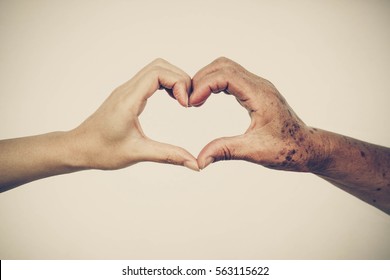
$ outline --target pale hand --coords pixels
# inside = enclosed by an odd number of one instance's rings
[[[163,88],[175,97],[182,106],[188,107],[188,96],[191,86],[191,79],[185,72],[161,59],[157,59],[140,71],[130,80],[117,88],[113,92],[97,111],[71,133],[79,144],[80,150],[84,156],[86,167],[98,169],[117,169],[126,167],[142,161],[148,161],[182,165],[194,170],[198,170],[197,161],[191,154],[182,148],[152,140],[146,136],[142,130],[138,117],[142,112],[148,99],[157,90]]]

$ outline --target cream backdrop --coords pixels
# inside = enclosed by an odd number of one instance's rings
[[[226,56],[238,62],[251,71],[272,81],[301,118],[308,124],[385,146],[390,146],[389,120],[390,90],[390,1],[382,1],[73,1],[21,1],[1,0],[0,8],[0,138],[10,138],[74,128],[93,112],[116,87],[130,78],[140,69],[156,57],[162,57],[186,71],[190,76],[219,56]],[[313,175],[270,170],[258,165],[238,161],[217,163],[198,173],[176,166],[143,163],[118,171],[87,171],[44,179],[0,194],[0,259],[300,259],[390,259],[390,217]],[[215,95],[201,108],[182,108],[163,91],[158,91],[149,101],[140,119],[146,134],[155,139],[182,146],[196,156],[205,144],[217,137],[243,133],[249,125],[248,113],[231,97],[223,94]]]

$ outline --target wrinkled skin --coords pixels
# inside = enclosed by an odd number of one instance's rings
[[[211,163],[222,160],[238,159],[260,164],[273,169],[313,173],[360,199],[390,214],[390,149],[341,135],[307,126],[292,110],[278,91],[270,82],[251,73],[238,64],[226,58],[221,57],[199,71],[193,78],[193,91],[190,97],[190,105],[201,106],[212,93],[224,92],[235,96],[237,100],[249,113],[251,120],[251,124],[244,134],[232,137],[225,137],[214,140],[205,146],[198,156],[198,164],[201,170]]]
[[[198,72],[193,78],[193,92],[190,98],[190,105],[201,106],[211,94],[223,91],[236,97],[237,101],[249,112],[251,123],[246,132],[242,135],[217,139],[208,144],[200,153],[198,157],[199,168],[205,168],[208,164],[221,160],[240,159],[260,164],[270,168],[299,171],[311,171],[319,166],[314,161],[321,156],[322,162],[325,157],[326,148],[318,135],[316,137],[316,130],[309,127],[296,115],[272,83],[251,73],[238,64],[226,58],[219,58]],[[319,145],[323,146],[320,153]]]

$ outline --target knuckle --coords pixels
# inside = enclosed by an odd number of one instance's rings
[[[186,84],[190,86],[191,86],[192,81],[191,77],[187,74],[185,74],[185,76],[183,78]]]
[[[152,62],[152,65],[160,65],[160,66],[168,63],[167,61],[162,58],[158,57],[159,58],[155,58]]]
[[[223,56],[219,57],[214,61],[216,64],[223,65],[227,65],[231,63],[232,61],[229,59]]]
[[[270,88],[276,88],[273,83],[269,80],[264,78],[261,78],[264,84]]]
[[[176,84],[186,84],[187,80],[185,76],[179,74],[173,73],[172,74],[174,77],[176,81]]]
[[[184,89],[185,87],[186,89],[189,84],[189,81],[187,77],[181,76],[177,79],[177,84],[179,85],[183,85]]]
[[[231,60],[225,57],[218,57],[214,62],[217,68],[224,77],[233,75],[237,74],[238,70],[237,68],[237,64]]]

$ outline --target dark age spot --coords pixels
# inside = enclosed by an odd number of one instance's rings
[[[284,149],[280,151],[280,155],[282,155],[282,156],[286,154],[286,149]]]
[[[386,177],[386,173],[384,171],[382,174],[383,177]]]
[[[294,149],[292,150],[291,150],[288,152],[286,157],[284,158],[288,161],[291,161],[292,159],[292,157],[295,153],[296,155],[296,150]]]
[[[365,153],[362,151],[360,151],[361,156],[364,157],[365,157]]]
[[[293,155],[297,152],[296,151],[295,149],[291,149],[293,150],[289,150],[287,154],[288,155]]]
[[[297,134],[300,129],[300,128],[299,124],[295,123],[288,129],[288,131],[290,136],[295,139],[295,135]],[[287,129],[287,126],[286,127]]]
[[[375,190],[380,191],[381,191],[381,188],[378,188]]]
[[[376,199],[373,199],[373,202],[376,203]]]

